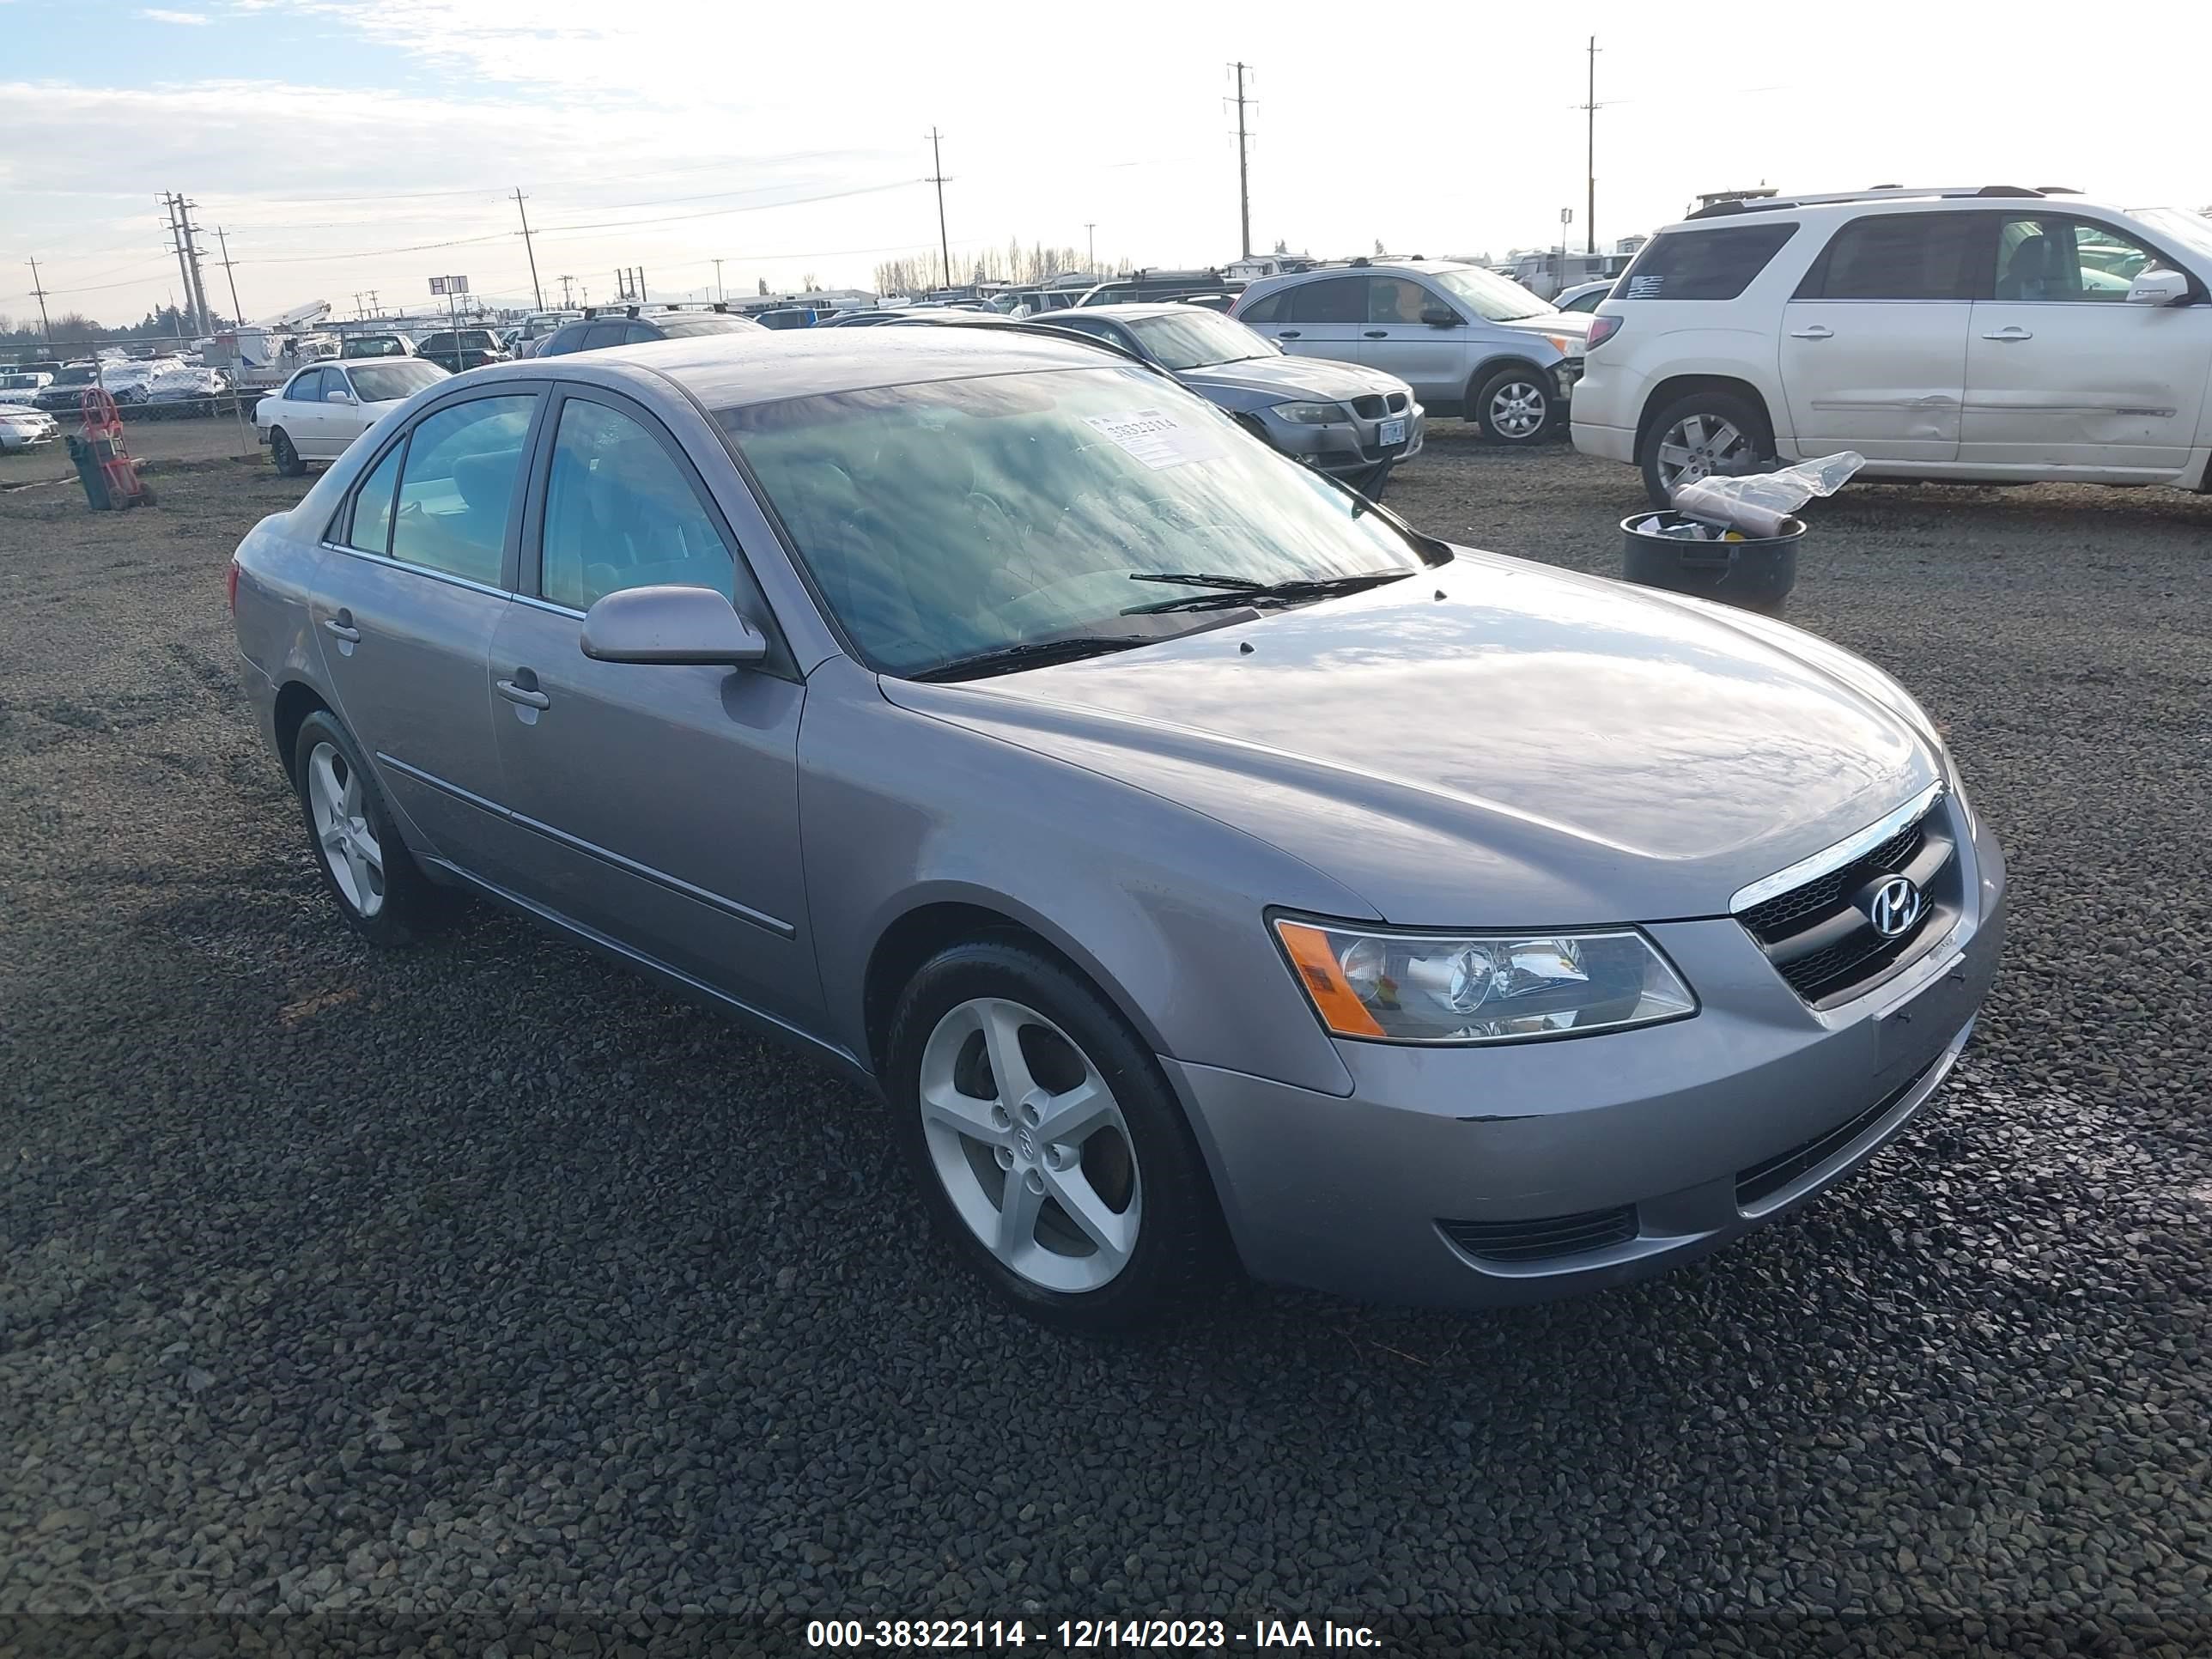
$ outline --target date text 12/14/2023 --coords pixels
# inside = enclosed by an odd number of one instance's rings
[[[1244,1623],[1201,1619],[1082,1619],[1068,1620],[937,1618],[810,1620],[805,1631],[808,1647],[830,1650],[1020,1650],[1033,1644],[1058,1650],[1174,1650],[1380,1649],[1383,1639],[1369,1626],[1328,1620],[1261,1619]]]

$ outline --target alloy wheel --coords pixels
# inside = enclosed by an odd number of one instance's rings
[[[337,746],[325,741],[312,750],[307,764],[308,796],[319,847],[341,894],[364,920],[374,917],[382,908],[386,893],[383,853],[367,816],[362,780]]]
[[[1750,440],[1733,422],[1717,415],[1695,414],[1677,422],[1666,431],[1658,445],[1656,467],[1661,481],[1670,492],[1682,485],[1716,474],[1729,474],[1740,463],[1754,459]]]
[[[1547,396],[1542,388],[1529,381],[1514,380],[1498,388],[1492,397],[1487,409],[1487,422],[1493,434],[1519,442],[1535,436],[1544,426],[1547,412]]]
[[[1142,1191],[1132,1137],[1122,1111],[1096,1065],[1058,1026],[1024,1004],[1000,998],[976,998],[958,1004],[940,1018],[923,1048],[918,1091],[927,1151],[951,1206],[994,1259],[1029,1284],[1058,1293],[1082,1293],[1106,1285],[1127,1267],[1140,1235]]]

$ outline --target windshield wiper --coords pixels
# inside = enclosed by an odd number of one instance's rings
[[[951,681],[1073,660],[1115,652],[1157,641],[1158,635],[1080,635],[1018,642],[957,658],[905,678],[919,681]]]
[[[1266,584],[1245,578],[1195,573],[1167,574],[1130,573],[1132,580],[1169,582],[1218,588],[1224,591],[1180,596],[1122,609],[1122,615],[1145,615],[1266,603],[1285,604],[1322,599],[1353,593],[1418,574],[1411,570],[1390,570],[1322,579],[1302,579]]]

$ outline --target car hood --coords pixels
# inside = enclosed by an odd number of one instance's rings
[[[1203,393],[1216,391],[1252,392],[1279,399],[1304,398],[1340,402],[1364,395],[1409,391],[1403,380],[1380,369],[1315,358],[1272,356],[1176,372],[1176,378],[1187,386]]]
[[[1915,703],[1876,669],[1812,635],[1711,605],[1490,554],[1462,552],[1453,562],[1360,595],[1265,616],[1121,654],[968,683],[882,682],[890,701],[1118,779],[1267,840],[1362,895],[1382,920],[1409,925],[1551,926],[1668,920],[1725,915],[1733,892],[1872,823],[1942,775],[1940,752]]]
[[[1533,317],[1503,322],[1497,325],[1509,329],[1545,335],[1554,335],[1571,341],[1570,355],[1578,356],[1582,354],[1594,319],[1591,314],[1554,311]]]

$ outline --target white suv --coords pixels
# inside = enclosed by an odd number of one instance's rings
[[[1573,441],[1583,453],[1639,465],[1655,502],[1686,478],[1852,449],[1868,458],[1863,477],[1989,482],[2074,481],[2212,488],[2212,220],[2180,210],[2121,210],[2060,191],[1994,185],[1978,189],[1897,190],[1720,204],[1662,231],[1644,246],[1597,313],[1572,408]]]

